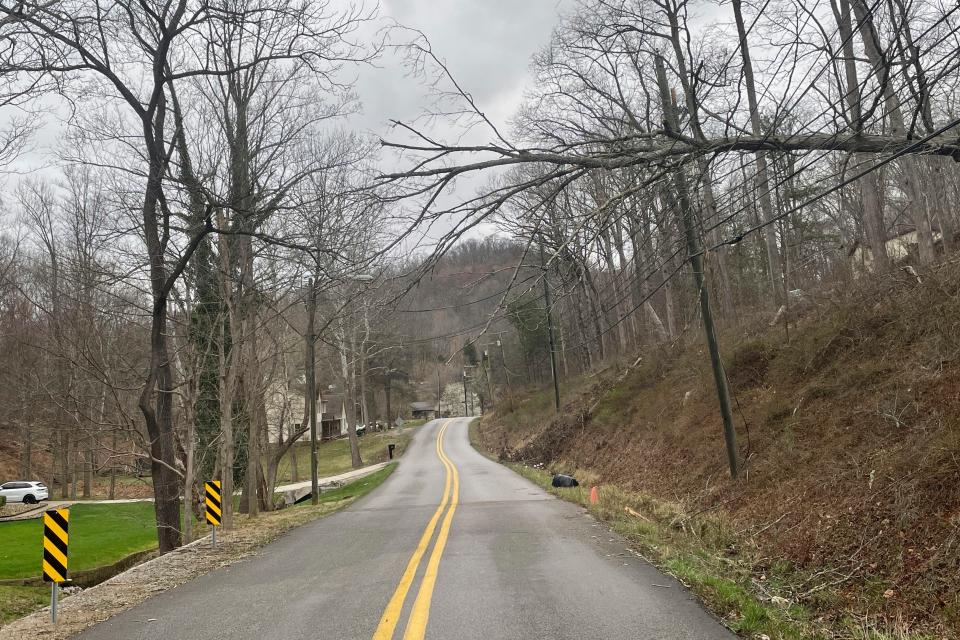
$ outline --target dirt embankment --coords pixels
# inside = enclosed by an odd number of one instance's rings
[[[952,635],[960,631],[960,268],[953,264],[922,274],[923,283],[901,271],[850,290],[819,297],[791,327],[788,345],[782,325],[751,334],[725,335],[727,372],[734,398],[739,451],[745,467],[740,482],[728,479],[720,421],[707,358],[701,345],[673,346],[646,355],[630,373],[608,372],[577,393],[568,393],[564,411],[556,418],[538,395],[483,423],[478,435],[482,444],[505,459],[576,472],[593,481],[614,484],[681,505],[689,513],[710,513],[723,520],[729,531],[751,534],[743,549],[761,581],[775,565],[806,577],[794,597],[823,617],[860,616],[891,622],[890,627]]]

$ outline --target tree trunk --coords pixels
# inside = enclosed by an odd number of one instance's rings
[[[931,211],[936,211],[936,219],[938,220],[941,233],[943,250],[945,254],[952,253],[956,248],[954,237],[955,233],[955,226],[947,186],[947,174],[952,161],[946,158],[935,158],[931,157],[926,159],[932,166],[933,171],[928,174],[931,178],[925,191],[933,196]]]
[[[166,553],[181,545],[179,489],[180,479],[175,469],[176,455],[171,399],[174,389],[172,373],[167,344],[166,293],[158,290],[158,284],[166,280],[162,252],[151,251],[151,269],[155,300],[151,323],[151,364],[148,379],[140,398],[140,409],[144,416],[150,441],[151,467],[155,498],[154,504],[160,553]],[[153,246],[159,247],[159,239],[155,234],[156,226],[151,232],[147,223],[148,247]]]
[[[155,497],[154,506],[156,517],[159,550],[163,554],[181,545],[179,492],[180,478],[175,470],[176,452],[173,425],[171,399],[174,389],[167,345],[166,296],[157,292],[155,296],[151,327],[151,370],[140,400],[140,408],[144,416],[150,441],[151,468]],[[151,262],[152,279],[154,283],[165,279],[165,270],[162,265],[163,256],[155,256]],[[148,246],[153,242],[148,240]]]
[[[148,255],[152,300],[150,342],[150,367],[138,403],[144,418],[149,439],[156,520],[159,548],[161,555],[181,545],[180,516],[180,478],[175,466],[177,457],[172,408],[175,386],[168,346],[167,301],[170,286],[166,264],[167,222],[161,222],[159,212],[166,161],[163,148],[165,105],[165,99],[162,95],[152,118],[143,119],[143,133],[147,146],[149,163],[142,210],[144,239]]]
[[[885,271],[891,266],[886,246],[887,235],[883,212],[883,205],[876,176],[870,173],[859,180],[862,206],[862,223],[866,245],[870,248],[874,270]],[[860,87],[856,65],[849,0],[839,0],[839,5],[833,0],[832,5],[843,45],[845,89],[848,114],[848,118],[854,131],[858,132],[862,131],[862,111]],[[859,171],[868,161],[866,154],[853,154],[854,171]]]
[[[62,424],[56,427],[56,442],[54,454],[59,478],[61,499],[69,499],[69,462],[68,458],[69,440],[69,435],[65,431],[65,426]]]
[[[111,431],[110,472],[110,477],[108,499],[113,500],[116,498],[116,483],[117,467],[116,463],[117,449],[117,429],[115,428]]]
[[[726,260],[727,247],[721,247],[712,251],[708,250],[705,261],[709,265],[710,259],[713,258],[713,273],[719,293],[721,314],[727,321],[735,321],[735,310],[733,297]],[[708,220],[719,220],[713,189],[709,163],[701,157],[699,165],[705,212]],[[715,244],[719,238],[719,229],[715,228],[708,233],[711,244]]]
[[[345,414],[347,421],[347,430],[350,447],[352,468],[360,468],[363,464],[359,449],[359,442],[356,432],[355,379],[348,357],[348,340],[343,320],[341,317],[338,321],[340,331],[341,343],[340,353],[342,374],[344,381],[344,390]]]
[[[635,306],[631,302],[632,298],[629,277],[630,271],[628,267],[630,260],[627,256],[625,235],[629,235],[629,229],[625,229],[627,222],[618,219],[614,224],[614,238],[620,266],[618,276],[620,280],[621,295],[619,299],[623,315],[626,319],[631,344],[634,348],[640,345],[640,328]]]
[[[32,465],[32,456],[33,436],[27,420],[22,420],[20,424],[21,442],[21,458],[20,467],[22,477],[29,478],[33,476]]]
[[[367,343],[369,339],[370,329],[369,318],[367,312],[366,306],[364,303],[364,332],[359,351],[360,363],[360,373],[359,371],[361,410],[363,424],[365,424],[368,432],[371,430],[371,419],[367,402],[367,370],[366,366],[367,354]]]
[[[234,485],[235,447],[233,425],[233,402],[237,386],[237,376],[239,345],[233,343],[232,336],[236,330],[237,322],[231,282],[230,255],[227,236],[219,235],[220,265],[219,282],[221,290],[221,297],[226,307],[226,317],[219,319],[218,366],[221,442],[220,446],[223,517],[222,521],[224,529],[232,529],[234,505],[233,501]],[[218,225],[223,229],[227,224],[221,210],[218,214]]]
[[[298,460],[297,455],[298,448],[295,441],[293,439],[294,429],[292,424],[290,427],[290,436],[287,441],[293,445],[289,450],[290,452],[291,476],[291,482],[294,483],[299,482]],[[300,424],[302,429],[304,424],[308,424],[306,421]],[[306,396],[303,400],[307,401]]]
[[[185,460],[185,472],[182,492],[184,537],[184,543],[192,542],[194,535],[193,527],[194,513],[194,486],[195,480],[194,469],[195,447],[195,425],[193,415],[186,422],[186,430],[185,439],[186,443]]]
[[[866,5],[865,0],[852,0],[854,13],[856,17],[864,46],[864,52],[869,60],[882,86],[886,111],[890,125],[890,132],[893,137],[903,139],[906,134],[900,100],[893,87],[892,66],[886,54],[882,50],[871,12]],[[934,261],[935,255],[931,222],[924,202],[917,158],[908,156],[900,159],[901,170],[900,175],[901,187],[908,198],[908,207],[916,228],[920,264],[928,264]]]
[[[616,324],[616,336],[618,343],[617,355],[626,355],[628,348],[628,340],[626,324],[620,314],[620,302],[621,296],[620,281],[613,255],[613,249],[609,231],[605,229],[600,235],[600,245],[612,285],[612,301],[609,308],[613,313],[613,320]]]
[[[385,401],[386,419],[388,423],[388,426],[393,423],[394,417],[393,419],[391,400],[391,390],[392,378],[390,372],[388,372],[385,379],[384,386]]]
[[[576,319],[579,335],[582,336],[582,348],[583,368],[587,370],[591,369],[593,365],[593,359],[591,345],[591,340],[587,339],[588,333],[583,313],[584,309],[584,305],[580,303],[575,305],[576,311]],[[585,297],[586,295],[582,280],[581,281],[581,296]]]
[[[698,292],[699,304],[719,402],[730,473],[733,479],[737,479],[739,471],[738,454],[729,393],[712,317],[708,285],[704,277],[701,246],[697,233],[692,206],[689,200],[683,169],[674,172],[674,180],[677,196],[675,201],[678,214],[682,219],[687,251],[693,272],[695,288]],[[679,131],[678,120],[673,106],[670,102],[670,95],[663,60],[658,55],[655,60],[656,72],[666,125],[675,131]]]
[[[95,443],[92,433],[87,438],[84,454],[83,485],[83,489],[82,494],[84,498],[90,498],[92,494],[92,488],[94,461],[94,449]]]
[[[77,468],[82,466],[83,460],[80,454],[80,441],[79,437],[70,439],[70,445],[67,450],[68,454],[70,478],[70,500],[76,500],[78,496]],[[74,411],[72,424],[80,426],[79,412],[75,409]]]
[[[596,342],[598,351],[598,358],[600,362],[606,361],[606,352],[604,338],[604,333],[602,327],[603,313],[602,304],[590,270],[588,264],[581,264],[581,272],[583,276],[584,293],[589,303],[589,313],[593,324],[594,338]]]
[[[254,306],[252,276],[252,250],[248,236],[241,239],[241,263],[243,291],[241,295],[241,325],[243,329],[241,350],[245,351],[243,372],[243,388],[247,422],[247,464],[243,497],[247,507],[247,513],[252,518],[258,516],[261,496],[259,492],[262,470],[260,458],[260,442],[262,430],[261,414],[263,410],[263,395],[258,346],[257,315]]]
[[[751,127],[753,135],[761,135],[762,131],[750,51],[742,11],[741,0],[732,0],[739,40],[743,70],[751,121]],[[766,249],[770,286],[771,300],[775,307],[782,303],[782,281],[783,275],[780,266],[775,228],[772,224],[767,224],[763,229],[763,236]],[[769,178],[766,152],[757,152],[756,189],[758,193],[763,220],[766,224],[774,219],[774,211],[770,194],[772,187]]]
[[[100,439],[102,432],[103,426],[106,422],[106,407],[107,387],[105,383],[101,387],[101,394],[98,418],[98,423],[96,427],[98,436],[95,440],[91,434],[90,446],[88,450],[88,457],[86,473],[84,480],[84,497],[90,497],[91,488],[95,462],[95,449],[100,449],[102,445]]]
[[[277,485],[277,475],[280,463],[285,455],[290,452],[292,458],[296,449],[296,442],[309,430],[308,423],[306,419],[297,430],[291,429],[290,436],[287,441],[278,445],[268,460],[267,470],[265,479],[266,491],[265,495],[269,497],[273,495]],[[293,483],[298,480],[292,478]]]

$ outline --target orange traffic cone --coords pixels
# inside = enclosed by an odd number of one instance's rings
[[[592,486],[590,494],[590,504],[597,504],[599,499],[598,488],[597,486]]]

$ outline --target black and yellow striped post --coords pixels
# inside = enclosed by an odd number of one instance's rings
[[[215,480],[205,482],[205,492],[206,520],[212,527],[212,545],[216,546],[216,530],[222,523],[221,481]]]
[[[42,566],[43,580],[51,583],[51,621],[56,624],[57,614],[58,588],[59,584],[68,580],[68,540],[69,509],[64,508],[45,511],[44,518],[43,556]]]

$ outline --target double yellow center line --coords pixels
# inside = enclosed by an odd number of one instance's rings
[[[444,491],[441,502],[428,523],[384,612],[372,640],[392,640],[403,606],[422,560],[432,539],[438,523],[443,518],[439,533],[427,564],[420,588],[412,607],[403,638],[407,640],[420,640],[424,638],[429,616],[431,602],[440,562],[447,540],[454,513],[458,504],[459,484],[459,472],[443,451],[443,439],[451,420],[446,420],[439,430],[436,442],[437,454],[446,471]]]

